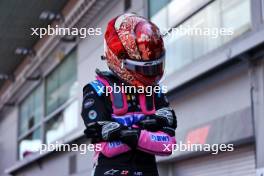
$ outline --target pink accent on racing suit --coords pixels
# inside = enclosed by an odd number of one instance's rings
[[[172,137],[165,133],[160,131],[158,132],[151,132],[144,130],[142,130],[140,134],[139,140],[138,143],[138,149],[145,152],[152,154],[163,156],[171,155],[172,151],[173,150],[167,150],[165,146],[171,146],[176,143],[176,141],[175,137]],[[101,151],[105,156],[110,158],[126,152],[130,150],[132,150],[126,145],[119,141],[115,141],[113,142],[103,142],[101,143],[102,147],[102,151]]]
[[[150,132],[145,130],[141,130],[141,131],[138,143],[138,149],[145,152],[152,154],[163,156],[170,155],[172,152],[172,150],[167,150],[165,146],[171,146],[174,144],[176,144],[176,140],[175,137],[172,137],[165,133],[160,131],[156,132]]]

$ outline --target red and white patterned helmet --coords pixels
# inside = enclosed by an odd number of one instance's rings
[[[124,81],[132,85],[139,86],[143,86],[154,85],[158,83],[162,76],[164,71],[165,57],[165,52],[163,40],[160,32],[157,26],[145,18],[132,13],[126,13],[115,18],[111,20],[108,24],[105,34],[105,55],[109,69],[111,70]]]

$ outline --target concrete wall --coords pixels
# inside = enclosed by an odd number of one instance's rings
[[[179,92],[175,92],[171,97],[170,95],[171,105],[174,106],[178,116],[179,124],[179,130],[183,130],[200,125],[232,113],[236,112],[245,108],[250,107],[250,84],[248,74],[248,69],[244,66],[239,65],[229,69],[223,70],[215,74],[192,85]]]

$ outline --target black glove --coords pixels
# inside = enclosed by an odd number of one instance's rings
[[[120,140],[121,131],[124,130],[128,129],[129,128],[116,122],[110,122],[105,124],[102,127],[101,133],[102,135],[102,139],[106,141],[109,141]]]
[[[177,125],[176,115],[172,109],[168,107],[164,108],[162,108],[156,111],[156,113],[152,115],[146,116],[144,120],[142,120],[136,124],[138,125],[143,129],[145,129],[149,131],[155,131],[162,130],[166,129],[166,131],[171,131],[176,129]]]
[[[158,122],[155,115],[147,115],[149,116],[145,116],[145,119],[138,122],[137,124],[141,129],[145,129],[149,131],[154,132],[160,130],[162,126]]]
[[[138,129],[128,129],[128,127],[122,125],[116,122],[106,121],[99,121],[97,122],[93,122],[86,125],[87,128],[84,131],[85,134],[87,138],[92,138],[93,143],[104,141],[111,141],[120,140],[124,143],[128,145],[132,148],[137,146],[138,139],[140,134],[140,130]]]
[[[140,134],[140,129],[134,128],[130,129],[127,129],[121,130],[120,135],[120,139],[123,143],[127,144],[130,148],[135,149],[137,147],[138,141]]]
[[[93,122],[86,124],[86,129],[84,131],[85,136],[88,138],[96,139],[101,140],[102,140],[102,135],[101,133],[103,125],[107,124],[108,123],[110,122],[108,121],[99,121],[97,122]]]
[[[155,118],[159,124],[163,127],[168,127],[175,128],[176,130],[177,124],[176,116],[175,114],[173,110],[174,109],[168,108],[170,107],[165,107],[160,109],[155,112]]]

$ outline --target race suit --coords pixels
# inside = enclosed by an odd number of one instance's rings
[[[165,146],[171,146],[176,143],[175,135],[175,131],[177,124],[175,113],[170,107],[167,100],[163,93],[155,93],[151,96],[147,96],[143,94],[135,92],[116,93],[106,94],[106,86],[121,85],[122,81],[110,72],[98,72],[97,80],[86,85],[83,89],[82,117],[86,128],[85,133],[87,137],[92,139],[92,143],[97,144],[101,144],[102,150],[95,153],[95,176],[112,175],[158,176],[155,155],[169,155],[173,152],[170,150],[165,150]],[[116,133],[119,129],[119,133],[111,139],[111,135]],[[152,121],[160,118],[162,121]],[[165,118],[166,123],[161,123]]]

